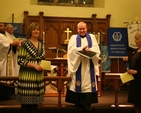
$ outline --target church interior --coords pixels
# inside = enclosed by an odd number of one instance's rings
[[[82,21],[87,24],[88,32],[94,34],[98,43],[101,53],[103,47],[109,47],[108,30],[110,28],[127,28],[127,23],[140,23],[141,11],[136,11],[136,9],[140,7],[141,0],[132,1],[124,0],[125,1],[113,0],[115,1],[107,0],[89,0],[69,0],[77,3],[77,6],[70,6],[70,4],[64,7],[65,1],[57,6],[53,6],[55,0],[25,0],[22,2],[16,0],[13,2],[6,0],[4,2],[0,1],[1,7],[5,13],[2,13],[1,9],[1,15],[0,22],[8,23],[12,23],[15,28],[19,28],[15,34],[19,38],[26,38],[27,30],[28,26],[33,22],[38,22],[41,26],[41,35],[39,40],[45,44],[45,48],[46,60],[51,61],[51,65],[58,66],[51,71],[46,71],[44,72],[46,88],[45,86],[45,102],[39,108],[40,113],[44,113],[46,112],[51,113],[55,113],[59,111],[60,113],[73,112],[84,112],[79,109],[77,109],[71,104],[66,103],[64,99],[66,94],[66,85],[70,78],[67,72],[67,47],[69,42],[69,38],[74,34],[77,34],[77,23]],[[122,59],[118,57],[116,58],[111,58],[109,64],[104,64],[104,58],[102,52],[99,59],[99,76],[97,76],[98,86],[98,104],[93,104],[92,106],[93,112],[98,113],[102,113],[106,112],[111,113],[124,113],[126,112],[131,113],[135,113],[133,105],[127,102],[128,89],[129,83],[123,84],[120,79],[120,74],[126,72],[126,67]],[[4,112],[6,113],[10,112],[19,113],[20,105],[16,101],[16,94],[14,94],[7,100],[0,100],[0,112]],[[13,81],[17,84],[18,77],[11,76],[13,77],[0,76],[0,81]],[[78,7],[79,1],[89,3],[84,7],[82,6]],[[130,54],[133,50],[128,47],[128,54]],[[88,4],[93,2],[94,6],[90,5],[90,8]],[[13,88],[17,85],[11,86],[9,85],[8,87]],[[17,10],[15,4],[19,5]],[[47,1],[50,3],[46,5]],[[107,48],[105,52],[108,52]],[[104,68],[107,66],[107,69]]]

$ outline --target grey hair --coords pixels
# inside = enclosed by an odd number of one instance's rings
[[[86,23],[84,22],[80,22],[77,24],[77,28],[79,25],[83,25],[87,27]]]

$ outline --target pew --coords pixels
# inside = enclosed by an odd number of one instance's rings
[[[66,81],[70,81],[72,79],[70,77],[66,76],[54,76],[56,77],[48,76],[44,76],[44,80],[47,81],[56,81],[57,83],[58,97],[58,104],[56,105],[61,106],[62,106],[61,101],[61,93],[64,88],[64,84],[65,86],[64,82]],[[18,77],[14,76],[0,76],[0,81],[14,81],[16,83],[17,80],[18,82]],[[11,85],[6,84],[9,86]],[[3,82],[2,84],[4,84]]]

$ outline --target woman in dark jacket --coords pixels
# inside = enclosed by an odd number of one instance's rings
[[[136,45],[138,48],[139,49],[135,50],[129,58],[128,57],[124,57],[123,60],[125,61],[129,61],[130,66],[130,70],[129,68],[128,73],[133,75],[134,76],[134,80],[130,81],[129,91],[128,96],[128,102],[134,104],[136,112],[137,113],[141,113],[141,31],[140,31],[136,33],[134,39],[135,37],[135,41]]]

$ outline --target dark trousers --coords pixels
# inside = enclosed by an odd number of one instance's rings
[[[36,104],[22,104],[21,107],[21,113],[38,113],[38,105]]]

